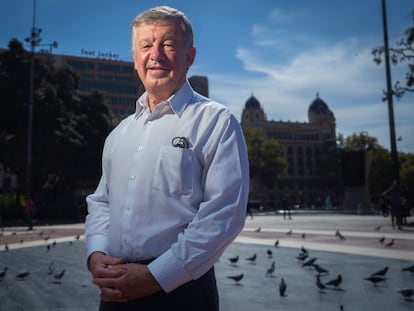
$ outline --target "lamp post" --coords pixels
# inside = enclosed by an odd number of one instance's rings
[[[24,40],[29,43],[31,48],[30,58],[30,70],[29,91],[28,114],[28,123],[27,146],[27,151],[26,174],[26,190],[29,195],[32,191],[31,175],[32,163],[32,152],[33,130],[33,116],[34,94],[34,86],[35,64],[35,48],[38,46],[49,46],[51,52],[53,47],[57,48],[57,42],[55,41],[51,44],[40,44],[41,39],[40,36],[42,29],[35,26],[36,16],[36,0],[33,0],[33,22],[30,36]]]
[[[390,131],[391,156],[393,180],[395,180],[399,184],[400,179],[398,157],[396,145],[395,123],[394,118],[393,100],[393,96],[391,76],[388,40],[387,20],[386,13],[386,7],[385,0],[382,0],[383,29],[384,35],[384,54],[386,70],[386,83],[387,87],[386,94],[386,98],[388,102],[389,125]]]
[[[26,41],[30,43],[31,49],[30,75],[29,86],[29,92],[28,115],[28,129],[27,146],[26,181],[26,190],[29,194],[32,191],[31,186],[31,175],[32,153],[32,139],[33,117],[34,83],[34,60],[35,46],[39,45],[40,39],[40,35],[41,29],[37,29],[35,26],[36,8],[36,0],[34,0],[33,13],[33,21],[30,38],[26,38]]]

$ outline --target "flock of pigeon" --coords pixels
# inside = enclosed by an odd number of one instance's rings
[[[67,270],[64,269],[57,272],[55,268],[55,265],[53,261],[51,261],[47,269],[47,273],[51,278],[50,282],[56,284],[60,284]],[[23,281],[27,279],[30,275],[30,271],[23,271],[14,276],[17,281]],[[48,252],[57,245],[56,240],[49,244],[50,235],[43,238],[46,244],[46,252]],[[0,273],[0,282],[4,280],[8,275],[7,273],[9,269],[6,265]],[[4,250],[6,253],[10,252],[10,248],[7,242],[4,246]],[[80,240],[80,235],[76,235],[73,240]],[[69,244],[72,245],[74,241],[69,241]],[[24,241],[20,239],[20,244],[24,243]],[[44,232],[40,232],[39,235],[42,236]],[[12,233],[13,236],[16,233]]]
[[[325,281],[322,279],[330,276],[329,270],[325,268],[318,262],[318,258],[310,256],[310,252],[302,246],[296,258],[298,265],[304,269],[308,269],[315,272],[315,288],[321,293],[328,289],[340,291],[346,291],[341,286],[343,279],[343,275],[339,273]],[[374,287],[379,283],[387,281],[387,274],[390,268],[385,266],[382,270],[372,272],[369,276],[362,277],[362,280],[372,283]],[[273,256],[273,251],[270,249],[266,249],[266,256],[271,259],[271,262],[265,273],[265,277],[273,277],[276,269],[276,263]],[[396,291],[407,301],[414,302],[414,288],[402,288]],[[282,297],[287,297],[288,285],[285,279],[281,276],[279,283],[279,295]],[[234,281],[236,285],[241,285],[245,276],[243,272],[238,274],[228,275],[226,277]],[[238,262],[240,262],[240,255],[227,258],[230,265],[236,267]],[[405,273],[410,273],[414,278],[414,264],[401,268],[401,271]],[[257,253],[243,259],[255,265],[258,255]],[[378,241],[386,246],[384,247],[391,247],[395,242],[393,238],[389,242],[385,243],[385,236]],[[344,240],[346,239],[338,229],[335,234],[339,239]],[[274,244],[275,248],[279,247],[279,240],[276,240]],[[292,235],[292,230],[289,230],[286,235]],[[259,227],[254,231],[260,232],[261,228]],[[303,233],[301,238],[305,239],[305,233]],[[339,310],[344,310],[343,306],[341,305]]]

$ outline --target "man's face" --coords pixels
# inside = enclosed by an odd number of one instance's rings
[[[143,84],[150,96],[159,100],[165,100],[173,94],[182,84],[186,79],[186,74],[187,70],[193,63],[195,56],[195,48],[186,48],[183,34],[177,21],[173,19],[167,19],[154,24],[144,24],[135,28],[134,33],[135,43],[133,55],[134,61],[134,65]]]

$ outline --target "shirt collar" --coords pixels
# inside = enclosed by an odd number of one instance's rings
[[[191,103],[191,99],[193,98],[194,91],[191,86],[187,79],[180,88],[172,95],[168,98],[166,102],[170,105],[171,109],[177,116],[181,117],[187,105]],[[136,108],[135,117],[137,118],[142,115],[142,114],[147,108],[147,92],[144,92],[136,102]]]

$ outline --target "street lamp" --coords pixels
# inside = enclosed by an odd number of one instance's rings
[[[58,47],[58,43],[59,42],[55,41],[49,44],[38,44],[38,46],[47,46],[49,47],[48,51],[42,50],[40,51],[43,52],[47,52],[51,54],[52,54],[52,50],[53,48],[57,48]]]
[[[382,0],[383,29],[384,35],[384,54],[386,70],[386,83],[387,85],[386,98],[388,102],[389,126],[390,130],[391,158],[393,179],[399,184],[400,179],[398,157],[396,145],[395,123],[394,119],[393,100],[393,95],[391,79],[389,48],[388,43],[388,32],[387,28],[386,7],[385,0]]]
[[[35,27],[36,9],[36,0],[33,0],[33,22],[30,36],[24,40],[29,43],[31,48],[30,74],[29,89],[28,117],[28,126],[27,149],[26,184],[26,190],[30,195],[32,191],[31,179],[32,157],[33,123],[33,115],[34,93],[34,82],[35,60],[35,47],[40,46],[50,46],[50,52],[52,51],[52,47],[57,47],[57,42],[55,41],[51,44],[40,44],[41,40],[40,35],[43,29]]]

